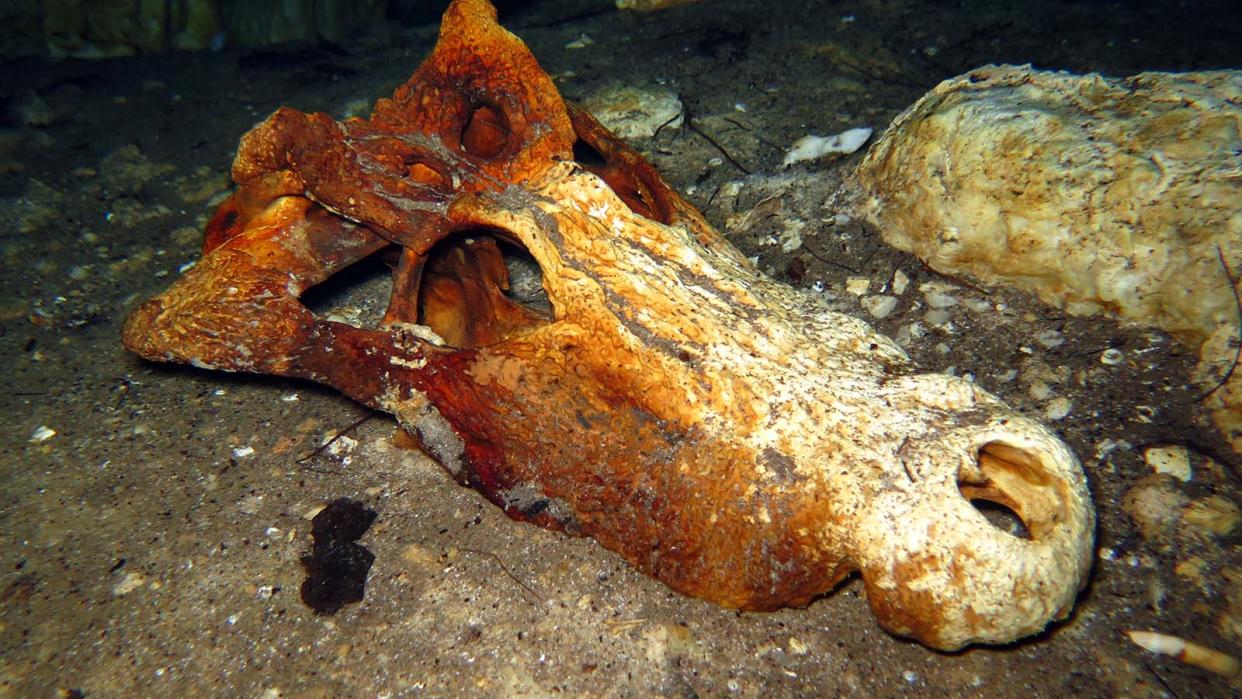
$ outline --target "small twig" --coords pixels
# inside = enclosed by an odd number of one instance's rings
[[[661,130],[683,116],[681,112],[671,117],[660,125],[654,132],[650,139],[654,142],[658,137]]]
[[[1144,663],[1145,668],[1154,676],[1159,684],[1175,699],[1180,699],[1180,696],[1156,670],[1150,663]]]
[[[1107,341],[1103,347],[1087,349],[1068,354],[1066,358],[1074,358],[1098,354],[1101,354],[1111,349],[1116,349],[1126,344],[1125,338],[1112,338]]]
[[[742,165],[720,144],[700,128],[691,118],[687,117],[686,122],[689,129],[703,138],[722,154],[725,159],[738,170],[747,175],[751,175],[751,171]]]
[[[492,558],[506,575],[517,584],[536,599],[542,601],[542,596],[537,593],[514,574],[509,569],[498,555],[492,552],[469,548],[458,547],[458,550],[485,556]]]
[[[804,250],[815,259],[825,264],[838,267],[855,274],[860,274],[859,271],[841,263],[830,260],[823,257],[818,254],[808,246],[803,246],[802,250]]]
[[[369,412],[339,432],[319,446],[304,456],[298,459],[296,463],[302,464],[307,462],[319,455],[339,439],[345,436],[350,432],[377,416],[375,412]]]
[[[1238,343],[1232,363],[1218,383],[1211,389],[1197,398],[1196,402],[1203,401],[1219,390],[1228,383],[1242,359],[1242,296],[1239,292],[1237,281],[1218,243],[1216,247],[1217,256],[1223,271],[1229,283],[1230,290],[1234,298],[1239,320],[1239,332]]]
[[[120,385],[117,390],[120,394],[117,401],[113,406],[113,410],[119,410],[125,402],[128,397],[133,384],[128,379],[122,378],[119,381]]]
[[[717,186],[709,197],[706,203],[704,209],[713,205],[714,200],[721,190],[721,186],[717,184]]]

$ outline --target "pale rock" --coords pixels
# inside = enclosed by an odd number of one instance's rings
[[[1150,447],[1144,451],[1144,458],[1146,462],[1155,472],[1170,475],[1183,482],[1191,481],[1192,477],[1192,469],[1188,450],[1181,446],[1173,445],[1171,446]]]
[[[1183,511],[1187,504],[1187,497],[1174,487],[1175,479],[1166,475],[1154,475],[1143,479],[1126,493],[1123,499],[1123,508],[1135,522],[1144,539],[1155,540],[1169,533],[1181,520]]]
[[[855,296],[862,296],[869,290],[871,280],[866,277],[851,277],[846,280],[845,287],[847,292]]]
[[[907,288],[910,282],[909,278],[901,269],[897,269],[893,274],[891,285],[891,289],[894,295],[899,296],[903,295]]]
[[[1052,399],[1045,407],[1044,412],[1044,417],[1050,421],[1057,421],[1063,419],[1068,416],[1072,408],[1072,403],[1067,397],[1061,396]]]
[[[623,140],[652,138],[661,127],[676,130],[683,124],[684,107],[677,95],[668,89],[617,85],[613,85],[603,89],[584,100],[581,106],[591,113],[607,128]]]
[[[889,295],[874,295],[863,298],[860,302],[864,309],[872,316],[878,319],[884,318],[890,315],[896,307],[897,303],[897,298]]]
[[[1212,388],[1236,355],[1230,343],[1238,337],[1238,312],[1224,266],[1242,270],[1242,178],[1237,154],[1242,145],[1242,71],[1228,70],[1173,74],[1153,72],[1122,78],[1031,70],[1029,66],[987,66],[943,82],[898,117],[867,153],[854,178],[855,210],[875,225],[889,244],[915,254],[940,273],[969,277],[989,285],[1009,285],[1035,293],[1041,300],[1077,315],[1107,313],[1166,331],[1200,352],[1199,382]],[[1208,399],[1213,418],[1236,449],[1242,451],[1242,371]]]
[[[1209,534],[1219,537],[1227,536],[1236,530],[1242,515],[1237,505],[1225,498],[1217,495],[1211,495],[1191,503],[1184,509],[1183,520],[1186,524]]]

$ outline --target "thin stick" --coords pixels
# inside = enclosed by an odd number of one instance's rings
[[[856,274],[861,274],[858,270],[841,263],[826,258],[817,253],[809,246],[803,246],[802,250],[804,250],[815,259],[825,264],[837,267]]]
[[[689,129],[703,138],[711,144],[714,148],[718,150],[727,161],[743,173],[747,175],[751,174],[751,171],[742,165],[725,149],[719,143],[706,133],[691,119],[687,117],[686,122]]]
[[[339,439],[345,436],[350,432],[377,416],[375,412],[369,412],[339,432],[306,455],[298,459],[296,463],[305,463],[319,455]]]
[[[469,548],[458,547],[458,550],[485,556],[492,558],[506,575],[518,585],[533,596],[538,600],[542,601],[542,596],[537,593],[530,587],[513,574],[496,553],[487,551]]]

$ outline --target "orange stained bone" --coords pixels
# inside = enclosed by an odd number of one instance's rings
[[[209,223],[202,260],[164,293],[136,308],[123,330],[126,347],[147,359],[311,379],[337,387],[355,400],[392,413],[428,453],[515,518],[592,537],[680,592],[735,608],[761,610],[808,604],[857,570],[865,583],[869,603],[884,628],[940,649],[1014,641],[1068,615],[1090,569],[1094,515],[1079,462],[1054,435],[963,379],[918,372],[900,347],[859,320],[827,310],[815,296],[778,284],[759,273],[637,154],[582,110],[565,103],[522,42],[499,26],[486,0],[456,0],[446,12],[436,50],[390,100],[379,100],[370,119],[334,120],[281,108],[244,137],[232,173],[239,188]],[[361,328],[321,318],[298,301],[303,292],[353,263],[386,250],[396,260],[388,309],[378,328]],[[1023,520],[1025,536],[996,529],[971,503],[972,498],[1002,504]],[[542,299],[523,298],[516,287],[538,274]]]

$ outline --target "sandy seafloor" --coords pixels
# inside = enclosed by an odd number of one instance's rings
[[[356,443],[300,464],[298,458],[367,412],[334,392],[304,383],[147,364],[123,352],[117,333],[127,310],[167,285],[197,255],[203,224],[228,186],[227,172],[240,135],[281,104],[340,116],[392,91],[430,49],[436,26],[382,26],[342,47],[184,54],[97,61],[10,60],[0,72],[8,119],[0,136],[0,360],[3,370],[0,482],[0,697],[791,696],[1230,696],[1239,684],[1131,645],[1126,629],[1156,629],[1242,656],[1242,536],[1226,515],[1240,501],[1239,462],[1208,426],[1186,378],[1194,357],[1158,332],[1065,315],[1014,292],[984,290],[941,277],[824,205],[858,156],[780,169],[784,149],[800,136],[865,125],[879,129],[938,81],[992,61],[1115,75],[1242,66],[1242,17],[1235,3],[971,2],[708,2],[649,16],[618,15],[606,0],[531,3],[505,10],[502,21],[524,38],[569,99],[582,99],[611,84],[664,87],[680,96],[695,124],[735,161],[688,127],[633,142],[768,274],[800,287],[819,288],[838,308],[865,315],[845,279],[868,276],[877,289],[901,269],[912,281],[893,314],[874,324],[902,340],[925,368],[963,373],[1031,415],[1068,413],[1051,423],[1084,460],[1099,511],[1098,564],[1071,620],[1014,646],[944,654],[892,637],[875,625],[856,579],[804,609],[741,614],[677,595],[594,543],[511,521],[424,456],[392,447],[393,420],[380,415],[349,432]],[[364,599],[332,616],[317,616],[298,599],[312,511],[339,496],[360,500],[379,514],[361,541],[375,556]],[[1190,480],[1155,479],[1142,448],[1170,443],[1190,448]],[[779,217],[805,222],[803,244],[789,253],[773,242],[783,221],[740,217],[773,194],[782,202]],[[948,284],[952,329],[909,330],[928,310],[918,287],[929,282]],[[364,306],[371,282],[320,294],[321,306]],[[1183,516],[1202,501],[1224,509],[1224,525]],[[1119,365],[1099,362],[1108,347],[1124,353]],[[565,46],[584,35],[593,41],[579,50]]]

